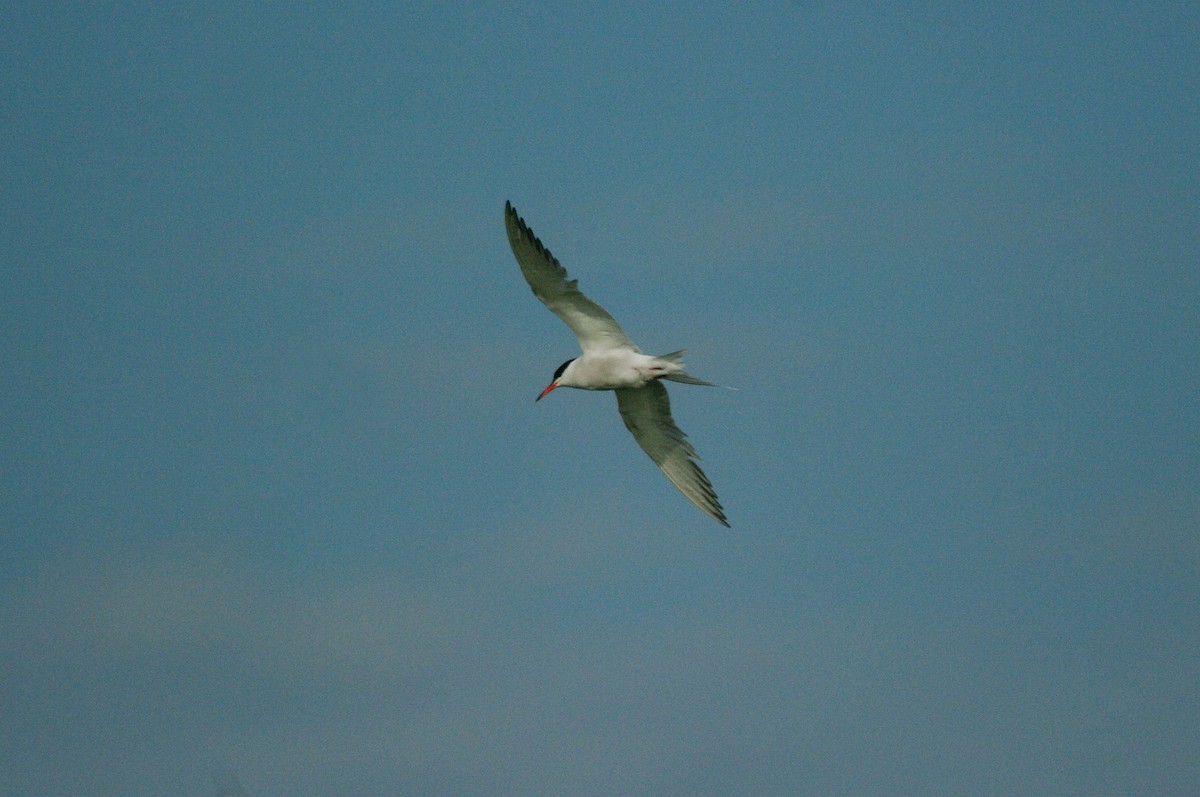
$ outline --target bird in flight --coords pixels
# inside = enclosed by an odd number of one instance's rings
[[[576,334],[583,354],[560,365],[554,373],[553,379],[535,401],[559,387],[615,391],[621,418],[639,445],[680,491],[700,509],[726,527],[730,525],[708,478],[696,463],[697,453],[671,416],[668,394],[661,380],[698,385],[713,385],[686,373],[682,350],[657,357],[643,354],[609,313],[582,293],[558,261],[534,234],[510,203],[506,201],[505,220],[509,242],[519,266],[534,295]]]

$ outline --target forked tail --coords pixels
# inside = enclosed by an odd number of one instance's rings
[[[714,383],[700,379],[689,374],[684,369],[683,356],[686,350],[680,350],[668,354],[657,356],[661,359],[679,367],[679,371],[667,374],[661,377],[663,379],[681,383],[706,386],[719,386]]]

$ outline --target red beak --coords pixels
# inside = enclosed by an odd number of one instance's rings
[[[540,400],[547,395],[552,391],[558,387],[558,382],[553,382],[545,388],[535,400],[535,402]]]

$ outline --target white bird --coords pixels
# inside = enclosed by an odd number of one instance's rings
[[[573,330],[578,339],[583,355],[563,363],[554,373],[553,380],[534,401],[540,400],[558,387],[615,391],[622,420],[639,445],[680,491],[700,509],[728,528],[726,517],[708,478],[694,461],[699,457],[671,416],[668,395],[660,380],[700,385],[713,384],[687,374],[682,360],[683,350],[656,357],[643,354],[608,312],[583,294],[558,261],[519,216],[509,201],[505,206],[505,220],[509,242],[523,274],[536,297]]]

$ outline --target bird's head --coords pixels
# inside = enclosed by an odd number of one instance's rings
[[[562,384],[562,380],[565,372],[570,365],[575,361],[574,358],[565,362],[557,368],[554,373],[552,382],[543,390],[535,400],[535,402],[540,400]]]

